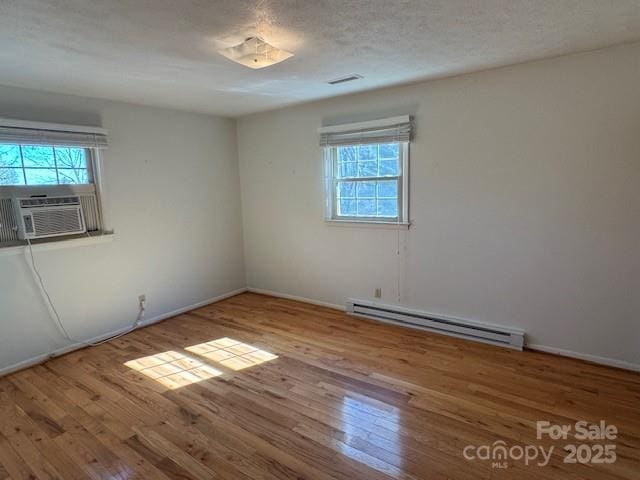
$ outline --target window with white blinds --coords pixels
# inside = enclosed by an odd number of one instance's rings
[[[58,146],[82,148],[107,148],[107,136],[103,133],[53,130],[18,127],[0,126],[0,143],[7,144]]]
[[[368,122],[320,128],[320,143],[324,150],[326,177],[327,220],[376,223],[408,223],[408,183],[409,143],[411,139],[412,129],[410,117],[404,116]]]
[[[98,232],[104,230],[101,208],[102,203],[99,173],[100,151],[107,147],[107,132],[101,128],[34,122],[0,118],[0,247],[19,244],[15,204],[20,199],[75,195],[80,198],[85,225],[89,232]]]

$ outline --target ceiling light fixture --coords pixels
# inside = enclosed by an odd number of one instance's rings
[[[233,61],[253,69],[258,69],[270,66],[279,63],[294,55],[293,54],[275,47],[258,37],[250,37],[238,45],[220,50],[219,53]]]

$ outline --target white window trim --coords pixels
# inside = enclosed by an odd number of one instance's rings
[[[409,156],[410,142],[399,142],[401,153],[401,169],[399,177],[391,177],[398,179],[398,210],[402,214],[396,219],[386,219],[382,217],[349,217],[337,215],[337,179],[335,175],[336,162],[335,153],[338,147],[332,146],[323,148],[325,175],[325,222],[330,225],[341,226],[356,226],[361,225],[378,226],[390,228],[406,228],[410,227],[409,214]],[[371,177],[354,180],[356,181],[369,181],[378,179],[385,180],[381,177]]]
[[[341,220],[325,219],[325,223],[329,226],[334,227],[348,227],[365,228],[401,230],[408,230],[411,225],[411,222],[398,222],[376,221],[359,221]]]
[[[113,230],[111,222],[111,216],[108,208],[106,208],[107,202],[107,192],[104,177],[105,168],[104,165],[104,149],[91,149],[93,173],[94,177],[95,194],[98,204],[98,210],[101,220],[102,231],[105,233],[113,233]]]

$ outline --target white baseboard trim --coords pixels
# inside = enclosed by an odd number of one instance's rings
[[[582,360],[606,366],[618,368],[633,371],[640,372],[640,364],[636,364],[620,360],[577,352],[554,347],[552,347],[536,344],[526,344],[525,349],[533,350]]]
[[[261,289],[252,287],[248,287],[247,291],[254,293],[298,301],[305,303],[321,306],[341,311],[345,311],[345,305],[338,305],[330,303],[307,298],[294,295],[286,294],[269,290]]]
[[[640,365],[620,360],[576,352],[558,348],[535,344],[525,344],[525,349],[533,350],[586,361],[598,364],[627,370],[640,372]],[[338,305],[298,296],[262,289],[252,287],[248,287],[246,291],[297,301],[330,308],[342,311],[345,311],[345,306]]]
[[[215,303],[240,294],[246,292],[248,289],[244,287],[230,292],[225,293],[215,297],[184,307],[162,314],[147,320],[140,326],[142,327],[147,326],[152,324],[187,312],[211,304]]]
[[[190,305],[147,319],[138,327],[131,331],[145,327],[207,305],[218,302],[245,292],[248,290],[243,287],[239,289],[216,296],[194,304]],[[47,353],[38,355],[6,367],[0,368],[0,377],[41,363],[50,359],[85,347],[85,344],[79,343],[74,343]],[[131,327],[126,327],[118,330],[107,333],[85,340],[86,343],[96,343],[127,331]]]

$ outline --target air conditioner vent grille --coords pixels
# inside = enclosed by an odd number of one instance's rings
[[[101,226],[101,220],[99,214],[99,210],[96,195],[80,195],[80,202],[82,206],[82,209],[84,216],[85,223],[87,231],[96,231],[100,230]]]
[[[16,202],[18,225],[18,235],[20,239],[36,239],[59,236],[79,234],[86,232],[82,204],[79,195],[65,196],[48,196],[24,198],[17,198]]]
[[[83,231],[81,214],[80,210],[76,208],[68,209],[44,210],[34,210],[32,213],[34,232],[38,237],[53,235],[58,235],[70,232]]]
[[[9,244],[18,241],[18,233],[16,217],[11,198],[0,198],[0,244],[4,243]]]
[[[80,198],[77,196],[69,196],[67,197],[38,197],[20,200],[20,206],[23,208],[48,207],[54,206],[73,205],[80,205]]]

